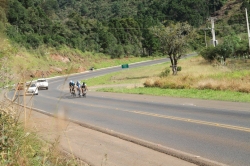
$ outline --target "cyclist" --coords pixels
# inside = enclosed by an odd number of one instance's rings
[[[71,94],[74,90],[75,83],[71,80],[70,79],[69,86],[70,92]]]
[[[88,91],[87,84],[84,82],[83,82],[81,88],[82,92],[82,96],[85,96],[86,94],[87,89]]]
[[[78,94],[80,97],[81,89],[81,84],[78,80],[76,83],[76,86],[79,93]]]

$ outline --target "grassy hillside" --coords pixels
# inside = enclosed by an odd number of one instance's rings
[[[9,81],[16,82],[22,79],[30,79],[30,76],[34,76],[36,78],[42,77],[46,77],[58,75],[66,75],[72,73],[78,72],[82,72],[87,70],[91,67],[97,69],[105,67],[120,65],[125,63],[129,63],[141,61],[151,59],[158,58],[156,57],[134,57],[132,56],[124,58],[112,59],[108,56],[100,53],[84,52],[74,49],[66,47],[61,47],[60,49],[40,47],[34,50],[28,50],[25,48],[18,45],[13,44],[7,37],[1,34],[0,43],[1,57],[2,70],[7,70],[9,74],[9,77],[2,78],[2,83],[8,78]]]

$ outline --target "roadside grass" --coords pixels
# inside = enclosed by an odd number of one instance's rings
[[[98,89],[98,91],[144,94],[161,95],[178,97],[196,98],[214,100],[220,100],[244,102],[250,102],[250,64],[249,66],[250,60],[233,59],[229,59],[227,66],[222,66],[215,62],[211,64],[207,62],[200,56],[179,60],[179,66],[182,66],[182,71],[178,72],[178,76],[169,75],[163,78],[159,77],[160,73],[170,66],[170,63],[167,63],[133,69],[128,69],[121,72],[112,73],[108,75],[102,76],[87,80],[88,85],[91,86],[103,85],[103,88]],[[105,88],[105,85],[122,84],[133,84],[136,83],[141,83],[145,87],[136,87],[132,88],[127,86],[122,87]]]
[[[208,89],[204,90],[190,89],[164,89],[155,87],[151,87],[145,88],[146,87],[129,88],[125,88],[118,87],[114,88],[101,88],[96,91],[108,92],[123,93],[136,94],[140,94],[160,96],[179,97],[184,98],[196,98],[208,100],[219,100],[224,101],[243,102],[250,102],[250,99],[249,94],[245,93],[228,91],[217,91]]]
[[[58,145],[56,141],[52,144],[48,144],[48,143],[40,139],[36,133],[29,130],[24,127],[24,124],[19,122],[19,117],[21,113],[21,108],[6,100],[1,102],[0,107],[0,149],[1,147],[0,154],[0,165],[4,165],[9,166],[13,165],[26,166],[52,166],[56,165],[61,166],[66,166],[64,165],[71,166],[76,165],[80,162],[72,158],[65,154],[62,154],[58,149]]]
[[[169,65],[168,63],[164,63],[162,64],[156,65],[143,67],[131,69],[129,68],[123,70],[119,72],[116,72],[101,76],[86,80],[85,81],[87,82],[88,86],[105,85],[133,83],[145,83],[143,82],[150,78],[158,77],[159,73],[159,71],[161,71],[167,66],[165,65]]]
[[[79,50],[74,49],[63,46],[59,48],[50,48],[42,45],[38,48],[34,50],[28,50],[25,48],[14,43],[13,43],[5,37],[3,33],[0,33],[0,59],[4,56],[7,60],[6,66],[12,70],[7,71],[13,74],[22,72],[23,74],[25,71],[26,78],[33,74],[34,75],[39,75],[44,74],[44,77],[57,76],[74,73],[80,72],[88,70],[92,67],[95,69],[105,68],[106,67],[115,66],[148,60],[157,59],[162,58],[157,56],[143,57],[130,56],[126,57],[117,59],[111,59],[109,55],[105,55],[101,53],[87,52],[83,52]],[[66,59],[67,61],[63,61]]]
[[[42,140],[40,133],[47,133],[51,131],[46,131],[42,128],[43,131],[38,131],[36,126],[32,126],[33,120],[30,116],[31,116],[33,109],[33,95],[28,97],[23,89],[19,91],[15,88],[13,97],[11,101],[4,98],[4,92],[8,92],[8,89],[0,90],[0,146],[0,165],[13,166],[11,165],[30,166],[65,166],[88,165],[71,154],[62,153],[59,143],[60,143],[60,135],[66,130],[63,118],[58,115],[52,120],[56,125],[56,132],[52,133],[57,137],[49,140],[49,134]],[[26,81],[20,81],[23,82],[28,82]],[[50,127],[53,128],[52,124]],[[18,105],[22,104],[23,106]]]
[[[163,57],[138,57],[132,56],[116,59],[111,59],[110,56],[100,53],[86,52],[82,52],[78,50],[72,49],[66,47],[62,47],[59,49],[52,48],[48,48],[41,46],[35,50],[28,50],[22,47],[18,46],[14,47],[6,40],[4,45],[11,45],[1,54],[5,56],[9,53],[8,60],[12,63],[8,63],[9,67],[11,68],[11,72],[15,73],[19,73],[21,71],[26,71],[26,75],[28,76],[32,74],[34,75],[40,72],[44,73],[44,77],[54,76],[58,76],[68,74],[80,72],[88,70],[92,67],[96,69],[104,68],[114,66],[119,66],[123,64],[127,64],[132,63],[149,60],[158,59]],[[64,62],[63,58],[69,60]],[[56,58],[52,57],[58,57]]]

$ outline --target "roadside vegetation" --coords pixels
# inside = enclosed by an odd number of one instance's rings
[[[226,2],[226,0],[216,0],[216,4],[213,0],[202,0],[198,1],[188,0],[173,0],[169,1],[147,0],[126,0],[128,1],[118,0],[114,1],[108,0],[103,1],[69,0],[61,0],[35,1],[29,0],[25,1],[17,0],[1,0],[0,7],[1,11],[0,16],[0,20],[7,22],[6,27],[6,33],[11,40],[27,48],[31,48],[35,49],[42,45],[58,48],[65,46],[85,52],[98,52],[110,55],[113,58],[121,58],[128,55],[141,56],[150,56],[156,54],[162,50],[159,44],[159,40],[149,32],[149,28],[162,24],[165,25],[175,22],[183,22],[188,21],[189,24],[195,27],[199,27],[205,23],[208,16],[221,8]],[[244,6],[248,6],[247,2]]]
[[[7,37],[2,34],[0,34],[2,36],[0,39],[0,55],[4,56],[0,58],[1,64],[1,72],[4,74],[0,76],[1,80],[0,84],[6,84],[6,80],[13,80],[15,82],[19,81],[20,76],[25,76],[25,79],[30,79],[30,75],[35,78],[72,74],[70,73],[82,72],[88,70],[92,67],[96,69],[124,64],[137,62],[147,60],[151,60],[156,59],[161,57],[157,56],[141,57],[129,56],[125,58],[111,59],[110,56],[102,54],[103,53],[84,52],[75,49],[71,49],[67,47],[61,47],[60,49],[50,48],[46,48],[42,47],[34,50],[29,50],[21,46],[14,45],[9,41]],[[5,77],[6,73],[8,73],[9,77]]]
[[[170,72],[170,63],[166,63],[158,65],[143,67],[135,69],[127,69],[121,72],[111,74],[87,80],[89,86],[103,85],[97,91],[128,93],[144,94],[168,96],[179,97],[195,98],[215,100],[240,101],[241,102],[250,102],[250,82],[249,84],[250,78],[250,59],[228,59],[227,65],[222,65],[218,62],[210,63],[200,56],[180,60],[179,65],[181,66],[182,70],[178,72],[178,75],[172,75]],[[113,85],[118,83],[122,86],[112,86],[112,89],[107,85]]]
[[[24,108],[16,105],[8,100],[2,100],[0,104],[0,165],[5,166],[11,166],[15,165],[22,166],[68,166],[83,165],[80,160],[75,158],[70,155],[62,153],[59,149],[58,144],[58,139],[53,142],[47,142],[43,140],[33,131],[29,129],[24,127],[25,122],[21,123],[20,121],[20,117],[22,113]]]

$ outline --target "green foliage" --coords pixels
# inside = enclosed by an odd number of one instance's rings
[[[241,9],[243,9],[247,8],[248,12],[250,9],[250,5],[249,0],[242,0],[243,2],[242,1]]]
[[[182,69],[182,67],[181,66],[177,66],[177,71],[181,71]]]
[[[41,39],[38,35],[34,34],[31,34],[27,35],[27,42],[30,46],[34,48],[38,48],[41,43]]]
[[[111,53],[111,58],[122,58],[122,57],[124,54],[124,50],[122,46],[123,45],[115,45],[114,47],[113,45],[112,55]]]
[[[216,48],[211,46],[212,47],[205,48],[200,51],[201,56],[205,59],[209,61],[211,61],[215,60],[217,55],[216,54]]]
[[[203,57],[205,59],[210,61],[217,60],[215,59],[220,60],[220,58],[223,58],[224,62],[225,62],[227,58],[232,57],[247,55],[248,51],[248,44],[246,40],[243,40],[238,37],[234,35],[229,35],[231,36],[227,36],[222,40],[224,40],[222,44],[220,44],[215,47],[210,47],[203,49],[200,53]]]
[[[77,161],[72,158],[68,158],[61,154],[58,150],[58,139],[52,145],[46,144],[46,142],[39,139],[36,133],[31,132],[27,132],[27,128],[24,129],[24,125],[22,123],[18,123],[21,110],[13,110],[14,107],[12,103],[8,103],[8,106],[0,104],[0,161],[0,165],[16,165],[35,166],[42,165],[53,166],[51,165],[66,166],[64,165],[70,166],[77,165]]]
[[[162,77],[166,77],[169,76],[170,72],[170,70],[171,69],[167,68],[162,72],[160,74],[161,79]]]
[[[86,4],[82,4],[80,8],[80,10],[81,16],[85,16],[89,11],[88,6],[87,8]]]
[[[126,55],[131,54],[139,56],[152,56],[162,51],[161,45],[159,40],[148,30],[152,27],[162,24],[166,26],[170,25],[175,22],[183,22],[187,21],[191,25],[197,27],[205,23],[208,16],[216,10],[220,9],[225,0],[171,0],[163,1],[153,0],[137,1],[131,0],[125,1],[121,0],[113,1],[109,0],[105,1],[67,0],[48,0],[44,1],[36,0],[9,0],[7,4],[5,0],[0,0],[6,3],[1,3],[0,9],[0,21],[8,19],[11,26],[8,26],[6,32],[12,40],[28,48],[36,48],[40,45],[46,45],[50,47],[57,47],[63,45],[83,51],[99,52],[120,57],[122,53]],[[121,45],[125,53],[121,49],[113,48],[117,45]],[[199,46],[196,42],[192,47],[196,50]],[[10,10],[5,10],[7,8]]]
[[[236,24],[244,24],[246,20],[245,21],[244,13],[239,13],[241,14],[238,14],[231,16],[229,20],[228,19],[228,23],[229,25]]]
[[[133,55],[135,54],[133,54],[134,52],[134,46],[132,45],[125,45],[124,48],[124,52],[126,56]]]
[[[168,26],[160,26],[151,28],[151,32],[156,36],[159,38],[163,54],[168,56],[170,58],[172,70],[174,75],[176,75],[178,70],[177,69],[177,65],[178,61],[182,56],[185,52],[188,47],[188,42],[193,34],[193,31],[191,26],[187,23],[175,23],[177,24],[172,24]]]

